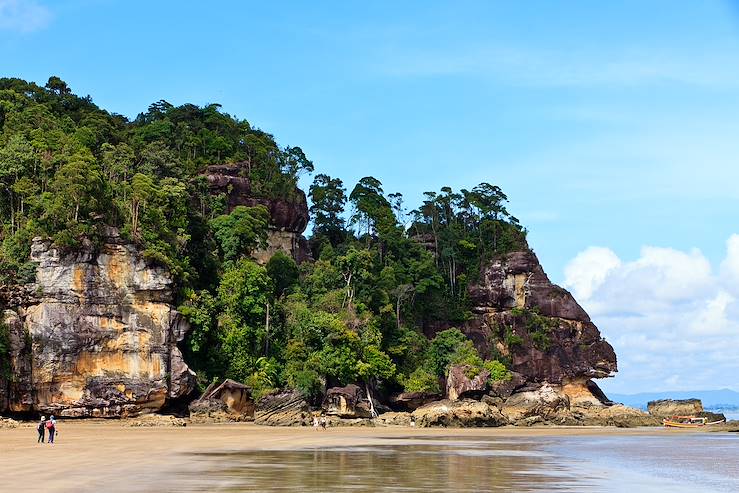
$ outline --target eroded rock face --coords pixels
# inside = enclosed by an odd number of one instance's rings
[[[5,310],[0,316],[0,318],[8,330],[9,341],[10,345],[8,367],[9,375],[0,375],[0,411],[8,410],[17,413],[31,410],[33,403],[33,389],[31,379],[31,340],[18,314],[12,310]]]
[[[704,410],[701,400],[697,399],[688,399],[680,400],[664,399],[662,400],[650,401],[647,406],[649,414],[657,417],[686,416],[699,416]]]
[[[374,420],[376,425],[381,426],[411,426],[411,412],[387,412],[382,414],[381,414]]]
[[[417,409],[411,413],[419,427],[433,427],[437,426],[450,427],[493,427],[507,424],[507,420],[496,407],[484,402],[469,400],[454,401],[444,400],[431,403]]]
[[[273,393],[263,397],[256,403],[255,417],[254,422],[259,425],[278,426],[306,426],[310,424],[312,420],[309,404],[299,392],[294,390]]]
[[[244,162],[225,164],[208,166],[204,174],[208,182],[210,193],[216,196],[222,194],[226,197],[227,206],[229,211],[238,206],[254,207],[260,205],[265,207],[269,211],[270,217],[270,229],[267,240],[267,247],[254,252],[253,256],[258,263],[263,264],[267,262],[275,252],[281,250],[293,256],[296,261],[300,262],[310,259],[310,250],[305,239],[302,235],[309,221],[309,215],[305,193],[297,188],[294,192],[294,197],[292,201],[280,199],[271,199],[258,197],[253,193],[251,183],[248,177],[248,165]]]
[[[17,334],[31,344],[29,364],[24,362],[26,347],[19,342],[14,347],[14,379],[18,384],[9,397],[7,408],[13,411],[35,411],[69,417],[94,417],[129,416],[160,410],[167,400],[187,395],[194,388],[194,374],[184,362],[177,345],[185,336],[190,327],[172,305],[171,278],[165,269],[147,265],[134,246],[126,243],[112,229],[105,243],[97,250],[90,244],[85,244],[75,252],[67,254],[51,246],[51,242],[35,239],[32,248],[32,260],[39,263],[33,297],[22,306],[14,307],[15,313],[10,318]]]
[[[661,425],[661,420],[638,409],[628,407],[620,404],[610,406],[592,406],[588,407],[578,406],[573,406],[571,410],[570,416],[575,419],[574,423],[564,420],[561,424],[575,424],[589,426],[612,426],[624,428],[628,428],[650,426],[657,426]]]
[[[538,389],[529,391],[519,392],[512,395],[506,400],[501,408],[502,412],[511,423],[516,423],[528,418],[535,417],[539,417],[543,420],[548,420],[554,417],[558,413],[569,410],[570,404],[568,397],[564,394],[558,388],[545,384]]]
[[[327,390],[322,406],[323,410],[329,415],[337,416],[343,418],[368,418],[372,417],[371,407],[361,388],[353,384],[342,387],[334,387]]]
[[[489,395],[493,397],[504,399],[510,396],[517,390],[525,386],[526,382],[522,375],[516,372],[511,372],[510,378],[504,380],[489,382],[488,386],[489,390]]]
[[[202,396],[188,405],[191,421],[200,423],[238,421],[249,421],[254,419],[255,404],[251,394],[251,390],[245,385],[230,379],[226,380],[220,383],[213,382],[204,392]]]
[[[469,293],[476,316],[463,325],[462,329],[474,342],[479,351],[486,357],[507,357],[512,365],[512,370],[520,374],[526,381],[559,384],[572,379],[602,378],[612,375],[617,369],[616,357],[612,347],[603,338],[595,325],[569,292],[551,283],[531,250],[510,253],[494,260],[481,270],[479,281],[469,286]]]
[[[446,385],[447,398],[452,401],[456,401],[463,397],[467,396],[482,395],[486,390],[488,386],[488,380],[490,376],[490,372],[484,369],[479,373],[471,377],[468,374],[472,368],[468,365],[454,365],[449,370]]]
[[[403,392],[390,397],[390,403],[392,407],[403,410],[412,411],[428,403],[441,399],[442,395],[424,392]]]

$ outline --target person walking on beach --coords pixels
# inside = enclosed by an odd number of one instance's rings
[[[313,418],[313,426],[314,430],[317,430],[319,426],[319,419],[317,415],[314,415]]]
[[[40,419],[40,421],[37,426],[38,436],[37,444],[38,443],[44,443],[45,441],[46,419],[46,417],[42,415]]]
[[[56,433],[56,421],[54,415],[51,415],[49,419],[46,423],[46,429],[48,430],[49,434],[48,442],[49,444],[53,444]]]
[[[320,424],[322,429],[325,430],[327,426],[327,421],[325,416],[321,416],[320,420]]]

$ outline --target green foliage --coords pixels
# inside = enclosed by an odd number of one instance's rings
[[[526,246],[526,231],[506,208],[508,198],[498,186],[483,182],[470,190],[429,192],[418,209],[407,213],[401,193],[385,193],[381,181],[371,176],[363,177],[348,193],[341,179],[318,173],[308,191],[312,221],[311,249],[318,260],[297,265],[290,256],[278,251],[263,268],[248,259],[254,250],[264,246],[271,218],[266,207],[233,206],[233,195],[213,193],[204,169],[207,165],[238,163],[238,176],[249,181],[251,199],[278,199],[280,204],[301,204],[304,196],[297,188],[298,179],[315,168],[301,147],[279,145],[273,136],[222,111],[218,104],[176,106],[160,99],[131,121],[98,108],[89,97],[77,97],[64,81],[53,75],[44,87],[18,79],[0,78],[0,285],[33,281],[36,266],[29,261],[31,240],[36,236],[49,237],[60,249],[73,250],[84,244],[99,245],[109,225],[118,229],[124,238],[136,244],[146,261],[166,267],[172,274],[180,311],[193,327],[182,347],[187,361],[198,373],[202,384],[228,376],[249,384],[256,396],[287,385],[315,399],[331,384],[363,383],[389,392],[401,389],[438,392],[439,380],[454,363],[468,365],[470,375],[488,367],[496,380],[507,378],[501,361],[483,361],[471,341],[456,329],[442,331],[429,341],[423,333],[430,327],[464,323],[472,315],[467,286],[476,279],[484,262]],[[524,329],[536,346],[545,351],[551,346],[552,321],[533,312],[520,312],[505,338],[510,347],[523,344]]]
[[[541,351],[546,352],[551,346],[551,339],[549,335],[558,326],[556,319],[540,315],[537,309],[524,309],[516,308],[512,310],[512,314],[515,318],[517,323],[522,324],[528,333],[534,346]]]
[[[313,218],[313,232],[314,238],[325,238],[331,245],[336,246],[346,238],[345,223],[342,215],[347,200],[343,183],[340,179],[331,177],[325,174],[317,174],[309,190],[309,196],[312,202],[310,212]]]
[[[438,376],[444,376],[448,370],[450,366],[457,364],[472,364],[479,367],[482,363],[471,341],[458,329],[451,328],[438,333],[431,342],[427,354],[428,367],[431,372]]]
[[[533,343],[536,348],[544,352],[548,351],[551,346],[551,340],[546,332],[540,331],[535,332],[531,333],[531,338]]]
[[[185,293],[186,302],[179,307],[179,311],[188,321],[192,327],[191,333],[188,341],[190,349],[195,353],[199,353],[207,349],[209,341],[211,341],[216,329],[215,321],[218,311],[217,300],[207,291],[196,292],[189,290]]]
[[[280,367],[276,360],[264,357],[260,357],[255,361],[253,373],[245,379],[246,384],[251,388],[252,397],[257,400],[275,390],[279,383],[278,378]]]
[[[255,352],[264,345],[265,337],[264,326],[269,293],[273,290],[272,283],[264,268],[249,260],[241,260],[223,274],[218,290],[218,298],[220,309],[220,322],[227,332],[226,339],[229,343],[243,347]]]
[[[299,277],[299,269],[293,258],[281,251],[277,251],[266,264],[266,272],[273,281],[275,290],[274,293],[275,297],[279,297],[286,293],[298,283]]]
[[[211,221],[211,227],[220,247],[224,259],[232,261],[247,255],[256,247],[263,246],[266,242],[266,236],[269,220],[269,213],[263,206],[253,207],[237,206],[230,214],[218,216]]]
[[[486,360],[483,364],[484,369],[486,369],[490,374],[489,380],[492,382],[501,381],[507,381],[512,378],[512,374],[508,369],[505,364],[497,360]]]
[[[217,379],[225,373],[226,359],[221,350],[221,334],[218,329],[218,323],[217,319],[219,311],[218,300],[206,290],[199,291],[187,290],[184,294],[184,303],[177,308],[191,325],[191,330],[187,338],[184,350],[184,357],[189,364],[196,372],[201,382],[207,385],[212,379]]]
[[[513,332],[511,328],[506,328],[506,335],[505,339],[506,345],[512,348],[524,345],[524,339],[514,332]]]
[[[441,390],[439,382],[439,377],[424,368],[417,368],[404,380],[404,390],[407,392],[422,392],[434,394],[440,394]]]

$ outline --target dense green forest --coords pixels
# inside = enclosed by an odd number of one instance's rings
[[[504,357],[484,361],[469,340],[458,329],[447,329],[429,340],[422,332],[430,323],[452,328],[471,317],[466,286],[475,280],[482,263],[497,255],[525,247],[525,230],[506,209],[507,198],[499,187],[485,183],[456,192],[447,187],[426,194],[421,205],[409,211],[399,193],[386,194],[380,181],[370,175],[348,189],[339,178],[316,173],[308,190],[312,223],[310,245],[315,261],[298,264],[288,255],[277,252],[264,267],[254,262],[250,254],[264,244],[270,224],[266,208],[240,206],[227,210],[225,196],[212,196],[202,172],[207,165],[240,162],[256,197],[293,201],[300,178],[308,179],[315,167],[299,147],[279,146],[273,136],[222,111],[218,104],[174,106],[159,100],[133,120],[99,109],[90,98],[75,96],[64,81],[52,76],[44,87],[18,79],[0,79],[0,286],[34,281],[35,265],[29,261],[31,238],[50,237],[59,248],[73,250],[85,239],[99,245],[109,225],[138,246],[147,261],[168,267],[175,280],[177,304],[193,328],[183,347],[188,364],[197,372],[202,385],[226,376],[248,383],[258,395],[282,387],[296,388],[315,398],[329,385],[356,383],[389,390],[439,391],[439,380],[451,364],[468,363],[472,373],[488,368],[494,380],[509,378]],[[0,351],[5,344],[0,332]]]

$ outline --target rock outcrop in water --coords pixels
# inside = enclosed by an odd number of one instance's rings
[[[647,408],[650,415],[664,418],[674,416],[697,416],[704,411],[701,400],[697,399],[671,400],[673,399],[663,399],[649,402]]]
[[[97,248],[87,242],[74,252],[65,253],[42,239],[33,240],[32,259],[38,263],[35,284],[18,288],[19,294],[4,302],[13,309],[5,311],[4,318],[11,336],[11,378],[0,383],[0,411],[49,413],[70,417],[107,417],[130,416],[159,410],[169,401],[189,394],[194,388],[194,374],[183,360],[177,345],[185,336],[190,327],[172,305],[171,277],[165,269],[148,265],[133,246],[120,238],[115,230],[110,230],[103,244]]]

